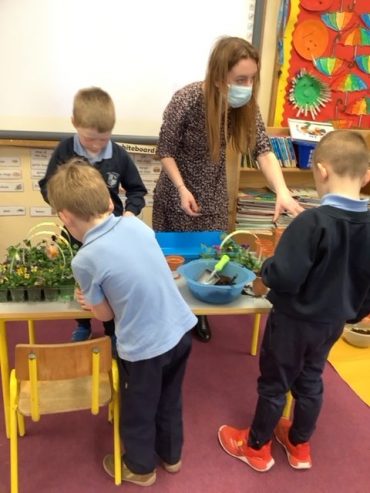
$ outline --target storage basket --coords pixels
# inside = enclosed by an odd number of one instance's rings
[[[316,142],[307,142],[297,140],[293,142],[296,150],[298,167],[302,169],[307,169],[311,168],[312,164],[312,156],[313,152],[316,147]]]

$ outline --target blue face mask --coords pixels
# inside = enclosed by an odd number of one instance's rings
[[[228,104],[233,108],[239,108],[243,106],[249,102],[251,98],[252,94],[253,86],[252,86],[229,85],[228,96]]]

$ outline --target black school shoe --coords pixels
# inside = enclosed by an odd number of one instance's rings
[[[196,337],[202,342],[209,342],[211,338],[211,332],[209,324],[206,316],[205,315],[201,315],[197,317],[198,319],[197,323],[193,329],[193,332]]]

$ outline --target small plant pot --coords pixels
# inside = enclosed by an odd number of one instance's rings
[[[264,284],[262,278],[258,276],[253,280],[252,286],[253,292],[255,296],[260,297],[266,295],[268,291],[268,287]]]
[[[25,296],[26,292],[24,288],[19,287],[17,288],[10,288],[10,297],[11,301],[16,302],[24,302],[25,300]]]
[[[74,300],[75,287],[74,283],[70,285],[63,285],[59,287],[59,300],[63,302],[68,302]]]
[[[343,334],[343,339],[348,343],[354,346],[361,348],[366,348],[370,347],[370,327],[366,325],[361,325],[361,321],[358,325],[354,326],[345,326]]]
[[[285,228],[280,227],[276,227],[274,230],[273,234],[274,242],[274,248],[276,248],[279,242],[281,237],[285,230]]]
[[[0,289],[0,302],[7,302],[8,300],[8,290],[7,288],[5,289]]]
[[[179,267],[184,264],[185,260],[184,257],[177,255],[170,255],[165,257],[169,266],[172,272],[173,278],[176,279],[180,277],[180,275],[177,271],[178,267]]]
[[[47,301],[57,301],[59,297],[59,288],[55,287],[44,287],[43,292],[44,290],[44,299]]]
[[[28,301],[32,301],[34,302],[41,301],[42,299],[42,288],[40,287],[33,286],[27,288],[27,297]]]

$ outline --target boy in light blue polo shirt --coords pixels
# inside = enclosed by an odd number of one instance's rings
[[[111,212],[113,208],[108,190],[99,172],[75,157],[65,165],[61,165],[48,182],[48,195],[50,203],[73,236],[83,244],[73,260],[72,269],[81,289],[77,298],[83,308],[91,310],[95,317],[103,321],[114,318],[120,376],[121,401],[121,436],[125,449],[122,465],[123,480],[144,486],[155,483],[157,457],[168,472],[176,472],[180,469],[183,437],[181,390],[187,360],[191,350],[191,338],[190,331],[196,323],[196,319],[178,291],[166,261],[151,229],[134,216],[116,217]],[[107,473],[114,477],[113,456],[109,455],[104,458],[103,465]]]

